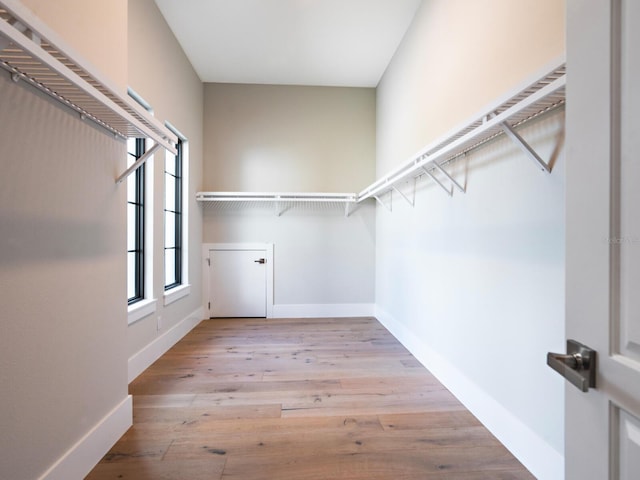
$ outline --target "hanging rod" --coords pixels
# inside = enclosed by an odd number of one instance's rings
[[[121,94],[92,67],[78,55],[54,32],[21,3],[14,0],[0,0],[0,66],[10,72],[14,81],[23,80],[79,113],[82,119],[90,119],[120,138],[149,138],[169,151],[176,155],[177,137],[160,122]]]
[[[514,129],[541,114],[564,104],[565,99],[566,71],[564,59],[554,62],[554,67],[546,69],[545,73],[507,97],[497,102],[467,123],[435,142],[429,145],[413,156],[404,164],[388,173],[358,193],[358,203],[372,197],[378,200],[381,195],[396,189],[398,184],[425,174],[451,195],[452,191],[436,177],[436,173],[447,180],[450,184],[461,192],[466,190],[443,168],[450,162],[485,143],[501,134],[505,134],[515,142],[542,170],[550,172],[550,166],[540,158],[535,151]]]
[[[279,192],[198,192],[196,195],[196,200],[204,202],[253,201],[271,202],[282,201],[315,202],[344,202],[351,203],[356,202],[357,198],[356,193],[318,193],[314,192],[310,193],[306,192],[287,193]]]
[[[200,202],[228,202],[243,203],[245,202],[270,203],[274,204],[275,213],[278,217],[286,210],[288,205],[299,203],[332,204],[344,204],[344,213],[347,218],[352,211],[352,206],[357,204],[357,194],[351,193],[285,192],[198,192],[195,199]]]
[[[404,164],[379,179],[357,194],[297,193],[225,192],[199,192],[196,200],[203,202],[275,202],[277,215],[282,214],[281,202],[345,202],[345,215],[349,216],[350,206],[372,199],[386,209],[392,212],[393,192],[397,193],[411,206],[415,205],[415,182],[418,177],[424,176],[432,180],[451,197],[456,189],[464,194],[465,188],[444,168],[452,161],[481,146],[500,135],[505,134],[518,145],[529,158],[543,171],[550,172],[550,167],[516,131],[518,127],[544,113],[564,105],[565,99],[566,73],[564,59],[560,59],[533,80],[494,103],[470,121],[424,148]],[[400,185],[414,180],[412,194],[408,196],[400,189]],[[383,201],[381,197],[388,193],[388,202]]]

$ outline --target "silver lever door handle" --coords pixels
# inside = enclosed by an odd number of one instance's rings
[[[574,340],[567,340],[567,354],[561,354],[549,352],[547,355],[547,364],[564,377],[583,392],[588,392],[589,388],[596,388],[596,351]]]

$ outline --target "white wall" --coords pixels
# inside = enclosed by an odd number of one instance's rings
[[[127,402],[126,293],[125,189],[116,187],[114,179],[124,167],[126,144],[103,131],[22,83],[14,83],[4,69],[0,71],[0,166],[0,303],[2,307],[2,325],[0,335],[0,477],[15,480],[32,480],[42,475],[114,411]],[[121,28],[110,23],[126,16],[126,2],[110,2],[111,15],[95,16],[87,12],[81,29],[90,25],[98,35]],[[114,64],[119,72],[125,71],[126,51],[119,50],[116,41],[107,58],[100,57],[105,52],[84,52],[93,63]],[[128,427],[125,414],[125,424],[116,429],[116,439]],[[89,454],[80,463],[93,461]],[[131,408],[129,403],[128,420],[130,425]],[[81,9],[84,2],[74,2]]]
[[[203,86],[153,0],[129,0],[128,5],[128,84],[153,107],[155,117],[163,121],[168,121],[187,137],[189,180],[186,194],[188,213],[188,266],[189,278],[190,294],[169,305],[164,306],[164,213],[164,164],[165,152],[157,153],[152,161],[153,165],[153,297],[158,299],[156,311],[129,326],[128,333],[128,349],[130,357],[143,351],[181,322],[194,316],[201,316],[202,299],[201,264],[202,214],[195,200],[195,194],[202,182],[202,148]],[[191,318],[191,324],[201,318]]]
[[[219,191],[352,192],[373,180],[375,147],[375,94],[373,89],[247,85],[207,84],[205,88],[205,159],[203,191]],[[374,304],[374,207],[367,203],[346,218],[342,208],[320,210],[311,208],[287,211],[277,218],[273,208],[217,206],[204,206],[204,243],[274,243],[274,287],[275,313],[293,305],[315,305]]]
[[[520,130],[545,159],[554,158],[553,174],[543,174],[506,139],[497,140],[450,166],[460,181],[466,183],[467,193],[448,198],[435,184],[420,180],[415,209],[397,199],[392,214],[379,207],[376,218],[376,301],[379,317],[539,478],[561,478],[563,443],[563,382],[546,365],[546,352],[564,348],[564,190],[563,113],[556,111]],[[564,52],[564,14],[562,2],[489,0],[470,2],[459,0],[425,0],[377,91],[377,168],[379,176],[460,123]]]
[[[372,205],[367,205],[346,218],[341,207],[326,211],[287,211],[279,217],[274,216],[272,205],[264,208],[220,209],[205,207],[205,243],[274,243],[274,294],[275,316],[284,315],[286,306],[297,305],[311,305],[358,304],[374,304],[374,244],[375,227]],[[323,316],[318,312],[315,316]]]

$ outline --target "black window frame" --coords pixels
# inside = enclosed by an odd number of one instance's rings
[[[167,211],[175,215],[174,230],[174,246],[168,248],[165,241],[164,250],[164,254],[165,282],[166,282],[167,267],[166,263],[167,253],[168,250],[173,250],[174,262],[174,268],[173,277],[175,281],[169,284],[165,283],[164,287],[165,291],[175,288],[183,284],[182,273],[183,229],[183,201],[182,197],[183,189],[183,142],[180,138],[176,145],[176,155],[172,157],[175,162],[175,174],[166,171],[166,162],[164,167],[165,183],[165,198],[167,191],[167,175],[174,177],[175,181],[174,183],[175,187],[174,195],[175,203],[172,208],[167,208],[166,197],[164,207],[164,220],[166,229],[166,223]]]
[[[127,198],[127,205],[131,204],[135,206],[135,244],[133,249],[126,248],[128,253],[134,253],[135,257],[134,290],[134,295],[128,298],[128,306],[137,303],[145,298],[145,172],[145,164],[143,164],[134,171],[134,178],[129,180],[135,182],[135,200],[131,201]],[[134,161],[140,158],[146,151],[146,141],[142,137],[135,140],[135,153],[133,153]],[[129,151],[127,155],[132,155]]]

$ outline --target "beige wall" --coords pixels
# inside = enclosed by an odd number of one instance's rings
[[[554,158],[553,174],[543,174],[507,139],[501,137],[448,167],[467,188],[467,193],[447,197],[434,182],[419,180],[415,209],[395,200],[393,214],[379,208],[376,218],[376,304],[381,317],[466,404],[540,478],[561,478],[563,443],[563,382],[545,367],[545,352],[564,348],[564,190],[563,113],[558,111],[524,127],[520,132],[546,160]],[[425,0],[378,88],[377,93],[377,172],[380,176],[491,103],[564,52],[564,4],[555,0]]]
[[[16,480],[31,480],[40,476],[127,397],[126,313],[125,290],[125,189],[115,187],[114,179],[124,166],[125,144],[23,84],[12,82],[6,72],[0,70],[0,141],[2,145],[0,187],[0,284],[3,324],[0,336],[0,368],[2,425],[0,439],[0,477]],[[104,3],[66,0],[61,2],[25,2],[49,25],[120,88],[126,84],[126,0]]]
[[[112,0],[108,2],[64,0],[54,2],[26,0],[27,5],[74,50],[105,74],[106,81],[124,93],[130,83],[154,105],[158,119],[170,121],[188,137],[190,156],[190,252],[191,295],[163,308],[162,221],[162,153],[156,164],[154,179],[154,287],[165,327],[158,333],[155,324],[143,319],[131,329],[127,327],[126,282],[126,187],[115,185],[115,178],[125,169],[126,145],[22,82],[15,83],[0,69],[0,141],[2,145],[0,187],[0,287],[3,309],[3,328],[0,337],[0,380],[5,387],[0,398],[2,414],[0,441],[0,477],[15,480],[38,478],[65,455],[127,397],[128,358],[183,318],[201,307],[200,261],[201,215],[193,195],[201,181],[202,155],[202,86],[151,0]],[[133,36],[128,41],[128,18],[131,12]],[[98,428],[98,443],[105,441],[105,431]]]
[[[372,181],[374,174],[374,147],[375,93],[372,89],[249,85],[207,84],[205,88],[206,160],[203,189],[214,191],[290,191],[351,192]]]
[[[425,0],[410,29],[382,79],[378,90],[386,93],[377,97],[378,104],[377,175],[381,176],[392,168],[406,161],[423,147],[460,124],[554,59],[564,54],[564,2],[556,0],[453,0],[447,1]]]
[[[164,182],[163,172],[165,152],[156,154],[153,163],[153,187],[154,195],[153,230],[154,234],[153,259],[153,292],[158,301],[156,312],[131,325],[128,332],[128,355],[133,355],[176,324],[190,315],[202,306],[201,267],[202,213],[194,198],[202,182],[202,148],[203,86],[158,9],[152,0],[129,0],[129,52],[128,59],[129,85],[153,107],[155,117],[162,121],[168,121],[187,137],[189,157],[188,211],[189,281],[191,285],[191,294],[164,308],[163,302],[164,286],[164,232],[163,228]],[[161,316],[161,327],[158,331],[157,316]]]
[[[107,1],[91,0],[20,0],[75,52],[105,75],[111,85],[122,93],[126,92],[127,80],[127,0],[111,0]]]
[[[375,148],[375,93],[374,89],[207,84],[205,88],[205,160],[203,190],[228,191],[351,192],[373,181]],[[204,241],[211,243],[274,243],[274,296],[276,305],[296,305],[374,303],[374,207],[368,204],[362,206],[346,219],[341,208],[331,210],[311,209],[286,211],[281,217],[275,216],[273,208],[241,208],[206,206],[204,210]]]
[[[124,167],[125,144],[40,94],[33,91],[22,82],[15,84],[4,70],[0,70],[0,141],[2,145],[0,187],[0,294],[2,309],[2,326],[0,336],[1,431],[0,436],[0,477],[15,480],[32,480],[39,477],[110,412],[127,397],[126,310],[125,203],[125,189],[116,187],[114,179]]]

